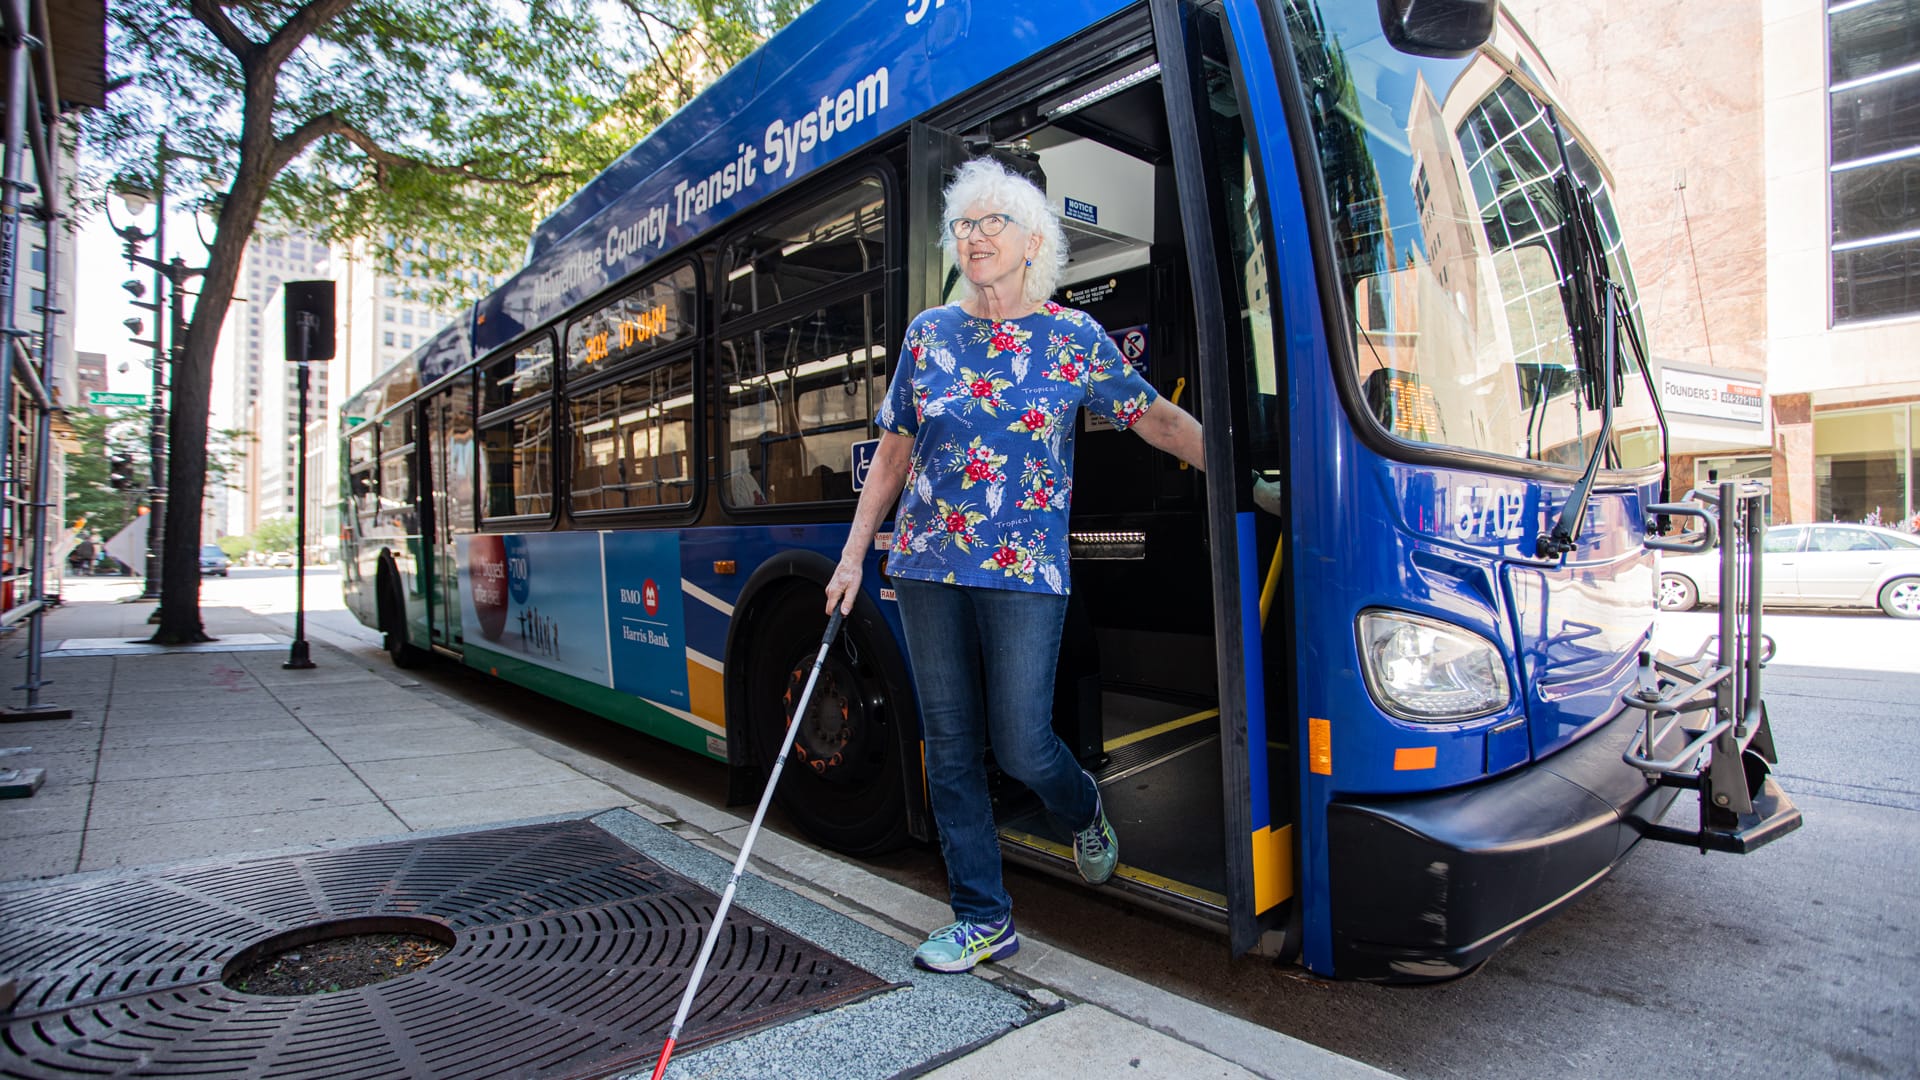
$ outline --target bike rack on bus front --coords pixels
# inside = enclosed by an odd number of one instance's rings
[[[1689,659],[1641,654],[1638,683],[1621,694],[1622,705],[1646,714],[1621,758],[1661,785],[1696,790],[1700,796],[1700,825],[1692,831],[1653,823],[1642,829],[1643,838],[1744,854],[1800,826],[1801,814],[1770,774],[1777,758],[1762,692],[1761,670],[1774,656],[1775,644],[1762,630],[1761,581],[1765,488],[1753,483],[1724,482],[1717,491],[1691,490],[1687,502],[1649,506],[1650,515],[1691,517],[1703,522],[1704,532],[1696,539],[1646,538],[1646,545],[1657,550],[1696,553],[1721,548],[1718,631]],[[1676,727],[1688,740],[1678,751],[1656,756]],[[1683,726],[1684,720],[1705,713],[1699,726]]]

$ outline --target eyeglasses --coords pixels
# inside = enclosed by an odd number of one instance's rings
[[[977,227],[981,235],[991,237],[999,235],[1007,225],[1012,224],[1018,227],[1019,223],[1007,215],[998,212],[985,215],[977,219],[963,217],[952,219],[947,224],[954,238],[964,240],[971,236]]]

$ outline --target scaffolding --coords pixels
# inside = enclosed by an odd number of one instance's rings
[[[0,720],[70,718],[71,710],[42,703],[43,618],[50,601],[48,523],[56,489],[51,468],[56,407],[48,389],[60,322],[57,283],[68,211],[64,206],[59,150],[64,96],[56,76],[55,28],[45,0],[0,0],[0,50],[4,50],[4,126],[4,157],[0,159],[0,350],[0,467],[0,626],[11,631],[26,627],[26,675],[15,689],[25,691],[25,706],[0,708]],[[44,234],[44,298],[35,311],[39,326],[18,317],[23,223],[29,214]],[[99,27],[100,5],[81,3],[62,9],[62,27]]]

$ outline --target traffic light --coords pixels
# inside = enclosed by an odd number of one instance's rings
[[[109,457],[109,482],[114,489],[123,490],[133,486],[134,482],[132,457],[122,454],[116,454]]]

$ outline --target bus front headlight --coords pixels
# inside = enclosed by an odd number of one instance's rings
[[[1359,628],[1362,665],[1370,693],[1384,710],[1403,719],[1420,722],[1458,721],[1494,712],[1505,706],[1511,696],[1504,665],[1496,647],[1484,637],[1470,630],[1426,617],[1402,613],[1375,611],[1361,614]]]

